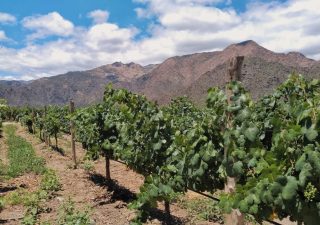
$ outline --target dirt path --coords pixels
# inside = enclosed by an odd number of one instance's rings
[[[127,205],[135,198],[135,194],[139,192],[139,188],[143,183],[143,177],[129,169],[124,165],[114,161],[111,161],[110,169],[113,182],[106,184],[104,178],[105,165],[103,158],[94,163],[95,174],[89,175],[80,165],[78,169],[71,169],[72,165],[70,138],[68,135],[64,135],[58,139],[59,147],[62,147],[64,154],[54,151],[43,143],[35,136],[27,132],[24,128],[17,124],[18,129],[16,134],[24,138],[34,146],[37,154],[46,160],[48,168],[55,170],[62,185],[62,190],[57,192],[57,197],[50,200],[47,204],[51,210],[49,213],[44,213],[40,215],[40,220],[54,222],[57,218],[59,206],[70,197],[76,203],[76,207],[80,209],[91,207],[91,217],[97,225],[103,224],[122,225],[129,224],[131,219],[135,217],[134,211],[128,209]],[[190,219],[187,214],[186,210],[180,208],[175,204],[171,204],[171,211],[175,221],[174,224],[189,224]],[[163,211],[164,207],[160,202],[158,209],[152,210],[151,216],[152,220],[147,223],[151,224],[163,224],[166,217]],[[77,157],[81,162],[85,154],[85,151],[78,142],[76,145]],[[203,222],[204,225],[215,224],[208,222]]]
[[[64,156],[59,153],[52,150],[43,143],[42,143],[34,136],[26,132],[25,129],[18,125],[17,135],[19,135],[24,138],[34,146],[37,154],[45,159],[48,168],[55,170],[62,185],[62,190],[57,192],[57,197],[50,200],[47,204],[51,209],[50,213],[44,213],[40,215],[40,221],[49,221],[54,223],[57,217],[59,208],[62,202],[70,198],[74,201],[77,208],[80,209],[84,209],[87,207],[94,207],[92,218],[96,224],[128,224],[128,221],[133,217],[133,212],[129,211],[126,207],[122,205],[117,201],[115,201],[109,204],[95,206],[100,202],[97,202],[101,199],[107,199],[111,194],[106,189],[101,180],[101,177],[97,176],[91,179],[89,177],[87,173],[82,169],[70,169],[72,165],[71,155],[67,154]],[[81,152],[77,155],[81,156]]]
[[[23,175],[16,178],[6,179],[0,179],[0,196],[3,196],[11,194],[11,192],[15,191],[19,189],[28,192],[32,192],[38,189],[40,182],[40,176],[33,173],[28,173]],[[12,206],[6,206],[4,209],[0,210],[0,224],[15,225],[20,223],[18,221],[23,217],[26,208],[21,205],[14,205]],[[2,131],[2,137],[0,137],[0,157],[1,161],[6,168],[9,165],[8,152],[7,138],[5,133]],[[3,123],[3,127],[9,124],[11,123]]]
[[[0,131],[0,158],[1,162],[0,163],[2,163],[4,165],[8,165],[8,160],[7,155],[8,147],[7,149],[6,139],[5,135],[3,131]]]

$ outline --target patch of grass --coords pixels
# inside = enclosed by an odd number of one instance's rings
[[[27,200],[28,202],[27,198],[30,198],[30,193],[29,193],[24,189],[19,189],[9,193],[3,197],[3,201],[4,205],[26,205]]]
[[[8,179],[7,172],[7,168],[3,163],[1,159],[0,160],[0,182],[4,180]]]
[[[90,173],[94,171],[94,164],[93,162],[89,160],[86,160],[84,161],[82,166],[84,170],[88,173]]]
[[[5,204],[4,205],[4,201],[3,198],[0,198],[0,213],[3,209]]]
[[[73,225],[75,224],[88,225],[92,224],[90,218],[90,211],[87,209],[83,211],[79,211],[75,209],[74,202],[71,201],[71,199],[67,199],[69,200],[61,206],[59,210],[59,212],[57,224],[60,225]]]
[[[31,193],[24,189],[19,189],[17,190],[16,190],[7,194],[7,195],[3,197],[3,204],[6,205],[22,205],[28,207],[35,205],[42,199],[47,199],[48,193],[44,191],[40,190],[39,191],[31,192]]]
[[[6,168],[1,159],[0,160],[0,176],[6,175]]]
[[[67,148],[71,148],[71,141],[67,139],[63,138],[65,141],[65,145]]]
[[[47,170],[43,175],[41,182],[41,190],[43,190],[49,192],[53,192],[57,191],[61,189],[61,185],[58,179],[58,178],[53,170]]]
[[[61,185],[58,179],[58,178],[53,170],[46,170],[42,178],[39,190],[31,194],[32,197],[28,199],[29,200],[25,202],[25,205],[29,207],[28,208],[26,212],[22,221],[22,225],[33,225],[38,224],[37,221],[38,214],[42,212],[43,211],[43,207],[41,203],[42,203],[51,198],[55,192],[61,189]]]
[[[25,173],[30,172],[34,172],[37,174],[42,174],[45,170],[45,160],[36,156],[35,152],[31,144],[24,139],[15,135],[16,130],[16,126],[12,125],[8,125],[4,127],[4,131],[7,135],[8,153],[9,163],[6,174],[11,177],[16,177]]]
[[[2,198],[3,204],[8,205],[23,205],[27,207],[31,207],[38,204],[41,200],[45,200],[50,198],[51,197],[53,193],[61,189],[61,185],[59,182],[58,178],[53,170],[46,170],[43,175],[41,181],[39,190],[36,191],[31,193],[26,190],[21,188],[17,190],[11,192]]]
[[[6,205],[22,205],[28,208],[27,209],[21,224],[26,225],[33,225],[38,224],[38,214],[44,211],[44,203],[49,199],[53,197],[55,192],[61,189],[61,185],[54,171],[44,168],[44,171],[42,175],[40,186],[38,190],[33,192],[29,192],[24,189],[19,189],[9,193],[5,196],[0,198],[0,211]]]
[[[182,208],[186,209],[188,213],[190,216],[196,218],[191,221],[192,224],[197,224],[197,221],[205,220],[206,221],[214,222],[220,224],[224,224],[224,219],[223,214],[218,205],[218,202],[214,201],[210,199],[201,198],[193,199],[188,199],[187,197],[183,196],[178,200],[178,205]],[[257,224],[259,224],[252,215],[245,214],[245,224],[259,225]]]
[[[50,222],[46,221],[42,222],[41,221],[40,225],[52,225]]]
[[[218,207],[218,203],[210,199],[204,199],[200,198],[194,199],[187,199],[187,197],[181,197],[178,201],[178,205],[182,208],[186,209],[189,215],[196,218],[195,219],[196,221],[191,221],[195,223],[197,220],[202,221],[204,220],[214,222],[221,224],[225,223],[224,222],[222,213]]]

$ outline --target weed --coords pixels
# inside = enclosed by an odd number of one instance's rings
[[[58,178],[53,170],[46,170],[46,171],[43,175],[41,182],[41,190],[43,190],[49,192],[53,192],[57,191],[61,189],[61,185],[58,179]]]
[[[8,179],[7,172],[7,168],[3,163],[1,159],[0,160],[0,182],[4,180]]]
[[[7,205],[25,205],[25,202],[29,201],[27,200],[28,196],[28,192],[27,192],[23,189],[18,189],[18,190],[8,193],[7,195],[3,197],[3,203]]]
[[[21,224],[24,225],[35,225],[37,222],[38,207],[31,207],[29,208],[28,208],[27,212],[24,217]]]
[[[29,198],[28,197],[26,202],[25,200],[25,205],[29,207],[28,208],[23,219],[22,225],[32,225],[37,224],[37,217],[39,213],[43,210],[43,208],[40,203],[44,201],[45,200],[50,199],[55,191],[57,191],[61,189],[61,185],[55,172],[52,170],[47,169],[43,174],[39,190],[31,194]]]
[[[23,225],[33,225],[37,224],[37,217],[39,213],[43,211],[42,203],[46,200],[51,198],[54,192],[60,190],[61,186],[58,180],[58,178],[53,170],[46,170],[43,175],[42,178],[39,190],[30,193],[23,189],[19,189],[8,194],[0,200],[0,207],[5,205],[23,205],[27,207],[27,209],[22,222]]]
[[[185,197],[183,197],[178,200],[179,207],[186,209],[188,213],[192,216],[195,216],[196,220],[205,220],[220,223],[218,224],[223,224],[223,218],[222,213],[219,209],[218,204],[212,200],[208,199],[188,199]]]
[[[60,225],[72,225],[76,224],[83,225],[88,225],[92,224],[90,220],[90,213],[88,209],[87,209],[83,211],[79,211],[75,209],[74,202],[71,201],[71,199],[67,199],[69,200],[61,206],[59,210],[59,214],[57,224]]]
[[[70,170],[75,169],[75,165],[72,163],[68,163],[66,166],[66,168]]]
[[[46,221],[42,222],[41,221],[40,225],[52,225],[50,222]]]
[[[89,173],[93,172],[94,168],[94,163],[93,162],[89,160],[85,160],[83,164],[83,169],[88,173]]]
[[[5,206],[3,198],[0,198],[0,213],[4,208],[4,204]]]

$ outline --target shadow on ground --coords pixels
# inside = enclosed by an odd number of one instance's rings
[[[52,150],[58,153],[63,156],[65,156],[65,152],[64,152],[63,148],[58,147],[54,146],[51,146]]]
[[[96,185],[107,188],[107,191],[106,195],[96,198],[95,201],[97,201],[97,205],[111,204],[117,201],[121,201],[127,204],[137,199],[136,194],[131,191],[114,180],[106,180],[104,176],[100,174],[96,173],[89,174],[89,180],[91,181]],[[163,225],[179,225],[186,224],[180,218],[171,215],[170,217],[162,210],[155,208],[151,208],[147,209],[148,219],[152,220],[155,219],[159,220]]]

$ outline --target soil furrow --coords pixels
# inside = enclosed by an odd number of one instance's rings
[[[58,142],[63,149],[65,155],[56,152],[50,147],[43,143],[35,136],[27,132],[24,128],[17,124],[17,134],[29,141],[34,147],[37,154],[46,160],[47,167],[56,171],[56,173],[62,186],[62,190],[57,192],[57,197],[50,200],[47,204],[50,208],[50,212],[40,214],[40,221],[51,221],[53,225],[58,215],[59,207],[64,201],[70,198],[75,202],[76,208],[80,209],[91,208],[91,217],[97,225],[103,224],[122,225],[129,224],[131,219],[135,217],[134,211],[128,209],[127,205],[135,198],[135,194],[139,192],[139,188],[143,183],[144,177],[138,174],[129,169],[124,165],[111,160],[110,171],[111,169],[112,182],[106,183],[104,178],[105,164],[102,158],[94,163],[94,169],[95,173],[90,174],[83,169],[80,164],[78,169],[73,169],[70,141],[68,135],[64,135],[58,139]],[[174,224],[190,224],[186,210],[179,208],[176,204],[172,204],[171,209],[173,217],[177,222]],[[158,209],[152,210],[152,219],[148,224],[162,224],[166,217],[163,211],[164,207],[160,202]],[[80,143],[76,143],[77,158],[81,163],[86,151],[82,148]],[[215,224],[210,222],[203,222],[204,225]]]

